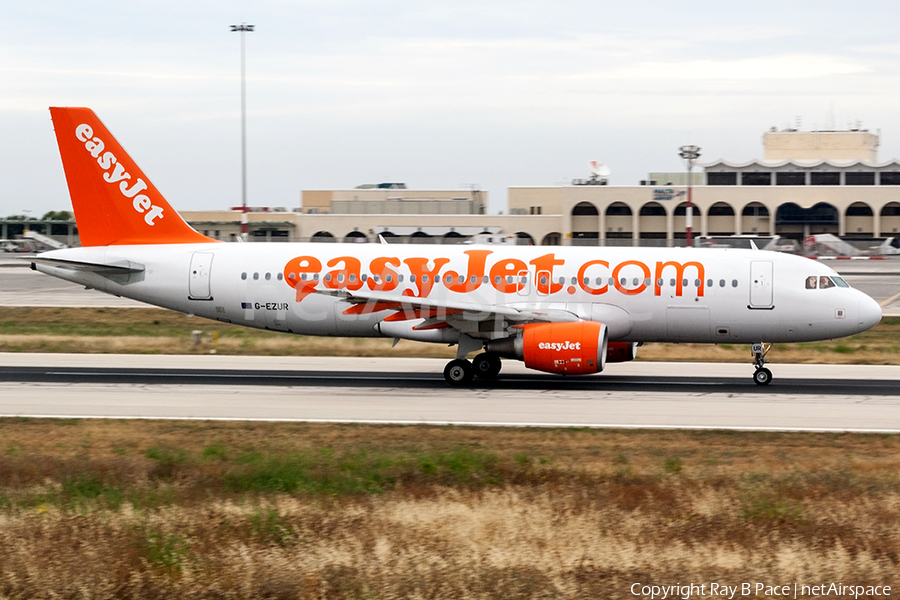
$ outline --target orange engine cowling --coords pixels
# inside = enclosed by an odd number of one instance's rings
[[[580,322],[532,324],[523,327],[521,351],[524,362],[527,367],[546,372],[565,374],[588,374],[602,371],[606,362],[608,336],[606,324],[590,321]]]

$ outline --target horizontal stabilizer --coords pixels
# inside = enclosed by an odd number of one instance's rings
[[[35,264],[37,264],[80,271],[94,272],[102,275],[109,274],[121,274],[140,273],[145,270],[145,266],[131,261],[118,261],[111,263],[98,263],[52,258],[32,257],[25,259],[32,263],[32,270]]]

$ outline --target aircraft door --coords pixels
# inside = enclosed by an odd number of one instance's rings
[[[772,261],[751,261],[750,266],[750,308],[770,308],[773,303],[773,265]]]
[[[194,300],[212,300],[210,287],[211,265],[215,254],[207,252],[194,252],[191,259],[189,279],[189,299]]]

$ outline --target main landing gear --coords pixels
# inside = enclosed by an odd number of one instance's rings
[[[755,343],[751,347],[751,351],[754,357],[754,362],[756,369],[753,376],[754,382],[758,385],[768,385],[771,381],[773,376],[770,370],[763,366],[768,362],[765,357],[771,347],[771,344]]]
[[[450,361],[444,369],[444,378],[450,385],[461,386],[469,384],[475,376],[481,379],[494,379],[499,373],[502,366],[500,357],[496,353],[484,352],[475,357],[475,359],[471,362],[464,358],[460,358]]]

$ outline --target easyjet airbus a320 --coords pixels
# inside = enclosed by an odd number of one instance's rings
[[[642,342],[752,343],[756,384],[767,385],[773,376],[765,366],[765,343],[810,341],[841,337],[864,331],[879,323],[882,309],[871,297],[851,287],[829,267],[800,257],[758,250],[444,245],[326,244],[224,244],[194,231],[172,208],[89,108],[50,108],[82,244],[81,248],[50,251],[30,260],[34,269],[93,289],[224,322],[303,335],[385,337],[457,345],[457,358],[448,363],[443,374],[451,385],[467,385],[474,377],[493,378],[501,371],[501,358],[522,360],[527,367],[555,374],[589,374],[602,371],[608,363],[633,360]]]

